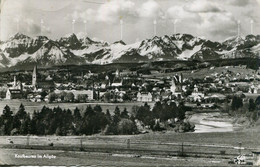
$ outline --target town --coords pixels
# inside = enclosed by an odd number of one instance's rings
[[[72,72],[63,68],[51,70],[39,69],[35,66],[31,71],[17,72],[7,72],[0,74],[1,80],[2,81],[0,90],[1,99],[25,99],[32,102],[63,103],[75,103],[98,102],[113,103],[136,102],[144,102],[171,101],[177,103],[183,101],[195,107],[206,108],[216,108],[221,106],[226,102],[230,102],[234,94],[244,94],[248,95],[243,100],[244,102],[252,98],[256,99],[260,92],[260,74],[259,70],[248,69],[246,65],[215,67],[207,67],[194,70],[171,72],[166,72],[172,69],[162,69],[152,67],[149,63],[143,65],[142,69],[136,70],[133,68],[117,69],[100,72],[93,72],[90,70]]]

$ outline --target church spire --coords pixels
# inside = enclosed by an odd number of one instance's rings
[[[13,88],[16,88],[17,85],[16,76],[14,76]]]
[[[33,71],[32,78],[32,85],[35,86],[37,85],[37,66],[35,66]]]

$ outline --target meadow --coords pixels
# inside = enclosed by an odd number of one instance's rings
[[[106,165],[119,166],[123,165],[132,166],[156,166],[160,165],[169,166],[180,166],[184,165],[193,166],[199,166],[203,165],[210,166],[228,166],[228,161],[239,154],[239,150],[234,148],[239,146],[238,142],[241,142],[244,148],[241,152],[248,155],[252,153],[251,151],[258,149],[260,144],[259,139],[260,136],[259,131],[245,131],[233,132],[205,133],[184,133],[164,132],[166,133],[151,132],[147,134],[135,135],[107,136],[102,135],[82,136],[30,136],[29,143],[31,149],[17,149],[22,145],[26,146],[27,140],[27,136],[2,136],[0,140],[0,161],[6,164],[27,165],[61,165],[65,163],[68,165],[76,164],[81,165]],[[20,159],[14,158],[14,154],[25,154],[29,155],[40,154],[46,154],[55,155],[57,159],[36,159]],[[175,152],[180,152],[182,143],[183,144],[184,153],[187,153],[188,157],[181,157],[175,156]],[[80,151],[78,149],[81,145],[82,140],[82,146],[86,151]],[[130,139],[130,148],[127,148],[127,139]],[[53,143],[55,146],[49,147],[49,143]],[[225,151],[225,153],[221,155],[221,151]],[[13,144],[8,143],[11,140]]]
[[[98,104],[99,105],[101,106],[103,112],[106,112],[107,108],[109,110],[112,115],[114,111],[116,106],[118,106],[121,112],[122,111],[123,111],[125,107],[127,110],[128,111],[132,111],[132,107],[135,106],[133,105],[140,106],[145,104],[141,102],[117,103],[103,103],[99,102],[87,103],[56,103],[36,102],[31,102],[27,100],[17,100],[13,99],[15,100],[1,100],[0,103],[0,114],[2,114],[3,110],[6,105],[8,105],[15,114],[18,110],[20,105],[22,104],[25,106],[25,110],[30,113],[32,113],[35,111],[39,111],[44,107],[42,106],[46,106],[50,108],[58,107],[58,106],[63,109],[69,109],[73,111],[77,106],[79,110],[84,111],[88,105],[91,105],[93,107]],[[155,103],[149,103],[150,107],[151,106]]]

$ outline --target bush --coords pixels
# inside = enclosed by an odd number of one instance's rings
[[[119,134],[126,135],[136,134],[137,132],[137,128],[134,122],[129,119],[122,119],[118,124],[118,130]]]

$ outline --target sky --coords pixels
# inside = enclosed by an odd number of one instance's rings
[[[123,41],[127,43],[133,43],[145,39],[154,37],[154,20],[156,20],[156,36],[171,35],[175,33],[184,33],[216,41],[222,41],[237,34],[238,21],[240,21],[240,29],[242,37],[251,33],[251,22],[253,22],[253,34],[260,34],[260,0],[5,0],[1,0],[1,5],[0,24],[1,40],[6,40],[18,32],[34,37],[42,34],[52,39],[57,39],[73,32],[73,20],[75,20],[74,25],[74,33],[80,36],[86,35],[91,38],[107,41],[111,43],[120,40],[120,20],[123,20],[122,30],[123,28]]]

